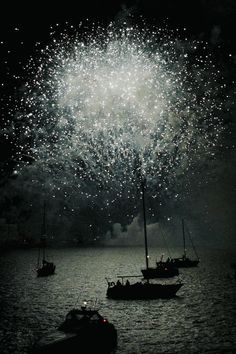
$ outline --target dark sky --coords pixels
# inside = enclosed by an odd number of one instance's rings
[[[98,22],[105,26],[111,21],[115,21],[126,18],[135,17],[137,22],[140,15],[145,19],[146,23],[151,23],[157,26],[161,26],[164,22],[168,23],[169,28],[177,28],[181,31],[185,26],[189,37],[211,41],[221,45],[221,50],[218,51],[218,55],[224,56],[224,50],[231,52],[235,55],[236,47],[236,43],[234,35],[236,31],[236,3],[232,0],[222,1],[224,0],[212,1],[208,0],[194,1],[181,0],[179,1],[170,0],[160,1],[153,0],[107,1],[90,1],[77,2],[70,4],[61,3],[50,7],[41,3],[36,4],[23,2],[18,3],[7,2],[1,11],[0,24],[1,41],[0,48],[0,52],[1,82],[4,83],[2,94],[11,92],[15,82],[13,75],[21,72],[22,66],[35,51],[35,43],[40,42],[42,47],[50,41],[50,36],[51,28],[57,26],[59,32],[71,25],[77,26],[81,21]]]
[[[124,18],[128,13],[137,17],[140,15],[149,22],[159,25],[167,20],[170,27],[182,29],[181,28],[186,27],[189,33],[197,37],[205,37],[205,39],[210,39],[215,26],[219,26],[221,39],[227,47],[235,50],[236,45],[234,40],[236,11],[236,6],[234,1],[225,1],[221,0],[215,1],[203,0],[190,2],[186,0],[175,1],[171,0],[161,1],[150,0],[110,1],[78,1],[69,5],[63,3],[48,7],[42,3],[26,5],[24,2],[16,3],[8,2],[1,11],[1,39],[7,42],[3,49],[3,60],[5,50],[12,50],[12,55],[8,56],[13,67],[13,55],[15,65],[18,58],[21,59],[28,56],[31,52],[36,41],[48,42],[49,38],[50,27],[58,23],[60,28],[64,27],[66,22],[76,26],[82,20],[88,19],[92,22],[99,22],[103,24],[107,24],[111,21],[117,20],[117,18]],[[20,31],[15,31],[16,27]],[[22,40],[25,44],[20,44]]]
[[[57,28],[58,33],[71,25],[76,28],[81,21],[96,22],[106,26],[111,21],[120,21],[127,19],[138,22],[140,21],[140,16],[149,24],[160,26],[167,22],[169,28],[179,29],[180,33],[185,27],[189,38],[209,41],[221,68],[224,72],[230,94],[234,99],[235,93],[234,81],[236,70],[236,43],[235,38],[236,28],[236,3],[232,0],[200,0],[196,1],[182,0],[178,1],[172,0],[158,0],[114,1],[87,1],[73,2],[73,5],[66,2],[60,2],[55,5],[31,2],[29,6],[21,2],[8,2],[1,11],[0,26],[0,58],[1,110],[1,127],[7,118],[11,119],[9,112],[8,98],[16,96],[21,83],[22,68],[25,64],[35,53],[36,47],[44,47],[51,39],[51,28]],[[226,139],[227,149],[223,151],[216,165],[217,175],[213,184],[202,189],[200,199],[197,188],[195,192],[194,200],[189,201],[191,209],[195,208],[193,215],[196,219],[206,219],[206,230],[210,230],[212,234],[218,229],[220,234],[225,234],[224,239],[233,240],[236,226],[234,214],[236,209],[235,158],[234,144],[236,135],[235,122],[235,105],[231,105],[230,112],[225,113],[229,133]],[[9,163],[15,146],[1,138],[1,177],[4,182],[15,163]],[[221,235],[217,235],[217,241],[221,242]]]
[[[137,23],[140,16],[145,19],[146,23],[151,23],[157,26],[161,26],[164,22],[168,23],[169,28],[177,28],[181,31],[185,26],[189,37],[206,40],[210,41],[215,44],[215,50],[218,44],[221,44],[221,49],[217,51],[217,55],[222,56],[223,61],[225,52],[232,52],[235,56],[236,48],[236,43],[234,35],[236,31],[236,3],[232,0],[222,1],[224,0],[212,1],[208,0],[194,1],[181,0],[179,1],[170,0],[160,1],[153,0],[107,1],[90,1],[77,2],[70,4],[61,3],[54,6],[49,6],[42,3],[32,4],[34,3],[27,4],[24,2],[17,3],[7,2],[1,11],[0,24],[1,42],[0,46],[1,90],[1,96],[12,92],[13,87],[19,83],[12,76],[21,73],[22,66],[35,52],[35,45],[38,41],[43,46],[51,40],[50,36],[51,28],[57,26],[59,32],[73,24],[76,28],[81,21],[98,22],[105,26],[111,21],[116,21],[132,17],[136,18]]]

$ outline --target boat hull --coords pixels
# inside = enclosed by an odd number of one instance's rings
[[[167,298],[171,298],[176,296],[176,294],[183,284],[182,283],[172,284],[163,284],[143,283],[139,282],[131,285],[118,285],[108,286],[107,293],[107,298],[118,299],[148,299]]]
[[[51,275],[55,274],[55,271],[56,267],[57,266],[53,265],[50,267],[45,267],[43,266],[42,268],[38,268],[37,271],[37,275],[38,277],[42,277]]]
[[[199,263],[199,260],[193,260],[186,258],[188,259],[179,258],[175,258],[177,259],[172,259],[173,264],[177,267],[180,268],[182,267],[183,268],[197,267]]]
[[[177,276],[179,275],[179,271],[177,267],[173,267],[157,266],[156,268],[152,268],[142,269],[141,271],[145,279],[163,278],[167,278]]]
[[[116,330],[112,324],[107,324],[102,327],[100,326],[89,326],[89,328],[83,328],[78,334],[72,333],[64,333],[60,331],[55,331],[51,333],[40,341],[36,345],[31,352],[31,354],[76,354],[80,353],[87,354],[91,354],[97,352],[101,352],[107,354],[111,352],[117,345],[117,334]]]

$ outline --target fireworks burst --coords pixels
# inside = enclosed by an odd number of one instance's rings
[[[19,145],[19,167],[31,175],[34,181],[39,179],[55,190],[74,191],[92,199],[106,193],[106,203],[112,203],[125,195],[130,197],[137,188],[137,182],[141,174],[146,176],[152,195],[173,185],[179,177],[184,176],[196,163],[210,155],[219,138],[221,126],[218,114],[221,108],[218,98],[217,73],[202,43],[181,41],[162,30],[141,30],[133,27],[117,29],[112,24],[105,30],[97,28],[82,37],[78,36],[71,37],[65,33],[42,51],[39,58],[30,61],[27,68],[30,78],[26,84],[18,114],[22,123]],[[31,158],[30,164],[25,164],[24,155]]]

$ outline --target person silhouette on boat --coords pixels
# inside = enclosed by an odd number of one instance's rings
[[[127,278],[126,282],[126,286],[129,286],[130,284],[129,280]]]
[[[120,281],[121,280],[117,280],[117,284],[116,282],[117,286],[121,286],[122,285]]]

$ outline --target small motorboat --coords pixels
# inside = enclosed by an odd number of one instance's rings
[[[85,305],[78,309],[71,309],[66,316],[65,320],[56,330],[49,333],[36,343],[31,354],[73,354],[77,353],[84,354],[88,354],[98,352],[109,354],[117,347],[117,332],[115,326],[105,318],[95,309],[89,308]]]

